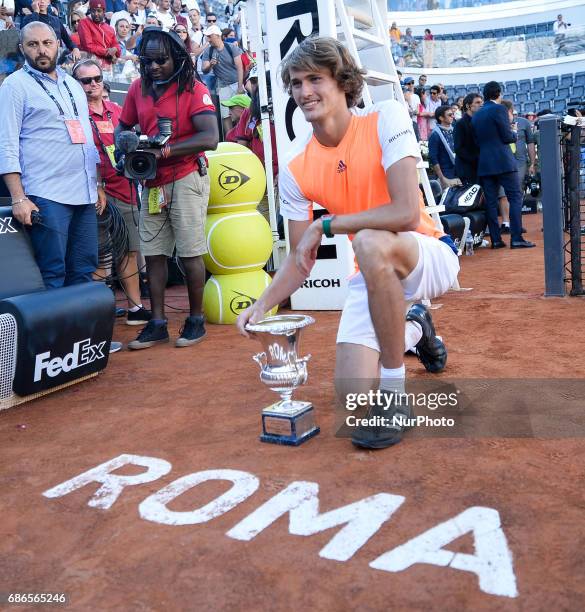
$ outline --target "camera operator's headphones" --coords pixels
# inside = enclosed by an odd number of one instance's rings
[[[156,85],[165,85],[175,79],[183,68],[188,58],[190,60],[183,42],[177,33],[159,26],[148,26],[143,31],[138,52],[141,65],[144,63],[142,58],[147,40],[145,40],[144,35],[154,32],[158,32],[167,37],[180,53],[185,55],[179,67],[175,71],[171,77],[163,81],[157,81]]]

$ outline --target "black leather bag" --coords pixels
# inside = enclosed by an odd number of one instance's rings
[[[472,185],[465,185],[458,187],[450,187],[444,192],[442,202],[447,213],[461,214],[484,209],[484,197],[482,188],[477,184]]]

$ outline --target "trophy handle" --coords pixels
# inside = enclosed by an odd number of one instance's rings
[[[262,352],[257,354],[252,357],[255,362],[259,365],[262,371],[263,367],[267,365],[267,357],[265,352]]]
[[[307,356],[297,359],[297,365],[299,365],[306,364],[312,357],[311,353],[310,355],[309,353]]]

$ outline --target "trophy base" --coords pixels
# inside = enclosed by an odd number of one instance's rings
[[[259,439],[263,442],[284,445],[297,446],[320,433],[320,429],[315,423],[313,405],[309,402],[295,401],[290,405],[285,407],[282,402],[278,402],[262,410],[262,420],[263,432]]]

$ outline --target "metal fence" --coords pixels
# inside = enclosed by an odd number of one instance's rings
[[[539,156],[542,161],[542,188],[545,265],[545,296],[564,296],[567,292],[573,296],[585,296],[585,270],[583,265],[585,258],[585,118],[566,117],[562,122],[558,117],[551,115],[540,119],[540,141]]]
[[[585,271],[583,267],[585,248],[585,122],[582,126],[561,124],[561,152],[563,163],[563,202],[565,242],[565,262],[566,278],[570,285],[570,295],[585,295],[584,286],[584,279]]]

